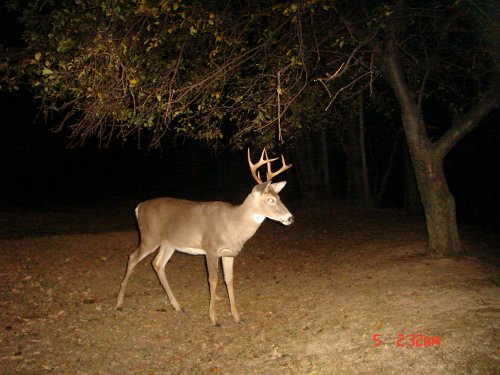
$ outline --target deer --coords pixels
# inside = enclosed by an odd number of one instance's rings
[[[252,176],[257,183],[241,205],[233,205],[220,201],[200,202],[166,197],[156,198],[139,203],[135,210],[140,237],[139,245],[129,257],[125,274],[117,298],[116,309],[121,310],[129,277],[137,264],[148,255],[159,249],[152,263],[153,267],[173,309],[179,312],[183,312],[169,285],[166,277],[165,268],[175,251],[193,255],[205,255],[210,293],[209,308],[209,317],[213,325],[219,326],[215,311],[216,290],[218,279],[219,257],[222,261],[224,280],[227,288],[232,316],[236,323],[242,322],[237,308],[233,286],[233,271],[234,259],[241,251],[244,245],[256,232],[266,218],[280,222],[285,225],[293,224],[294,218],[278,195],[285,185],[287,181],[272,182],[273,178],[290,168],[292,164],[286,164],[284,156],[281,155],[282,167],[273,173],[271,163],[279,158],[269,158],[264,147],[258,163],[253,163],[248,149],[248,162]],[[266,180],[261,179],[258,169],[267,165]]]

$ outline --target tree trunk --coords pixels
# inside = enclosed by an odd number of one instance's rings
[[[325,129],[321,129],[319,134],[320,138],[321,152],[321,159],[320,161],[321,165],[320,167],[322,171],[322,184],[324,188],[325,194],[329,197],[331,196],[330,175],[329,168],[328,145],[326,130]]]
[[[399,130],[393,143],[391,151],[389,155],[386,168],[379,185],[374,187],[373,191],[377,193],[375,193],[377,206],[380,207],[382,200],[387,184],[390,175],[394,165],[394,161],[398,147],[399,143],[400,135],[401,137]]]
[[[314,149],[310,133],[306,132],[303,137],[303,141],[296,144],[295,151],[297,155],[298,165],[296,172],[298,175],[298,179],[300,186],[301,193],[309,200],[313,200],[317,191],[319,183],[319,172],[314,159]]]
[[[428,250],[432,255],[445,256],[459,253],[461,249],[456,220],[455,201],[448,188],[443,169],[443,160],[436,151],[434,146],[428,138],[422,116],[408,85],[404,79],[396,48],[392,41],[388,41],[384,52],[384,60],[386,71],[386,79],[394,91],[401,107],[403,125],[409,150],[413,164],[418,187],[425,213],[428,238]]]
[[[419,194],[414,170],[411,159],[408,149],[407,145],[405,144],[403,152],[404,154],[404,200],[403,205],[405,210],[409,212],[422,212],[423,208]]]
[[[444,173],[443,166],[443,161],[417,143],[413,143],[411,153],[418,187],[425,214],[428,237],[428,250],[432,255],[443,256],[447,256],[458,254],[461,250],[461,246],[456,219],[456,213],[455,200],[448,187]]]
[[[460,139],[478,125],[481,120],[497,106],[500,100],[499,94],[494,89],[482,97],[475,107],[464,116],[456,121],[438,141],[432,142],[427,135],[425,123],[421,114],[420,101],[416,99],[404,77],[403,70],[399,59],[400,53],[391,37],[384,43],[383,63],[385,78],[393,90],[401,108],[403,126],[405,133],[425,214],[428,237],[428,249],[431,254],[439,256],[449,256],[461,252],[461,246],[457,228],[455,200],[448,188],[443,168],[443,162],[446,155]],[[420,90],[424,89],[423,83]]]
[[[358,96],[359,110],[359,143],[361,162],[362,173],[363,191],[363,204],[365,207],[369,207],[373,206],[373,201],[371,193],[367,160],[366,155],[365,129],[364,110],[363,91],[361,91]]]
[[[347,182],[347,195],[352,204],[359,206],[364,206],[363,174],[362,166],[359,143],[359,136],[356,125],[355,123],[349,123],[347,131],[348,144],[344,146],[344,151],[346,158]]]
[[[347,179],[347,190],[348,196],[354,205],[362,207],[372,207],[373,201],[369,184],[369,177],[366,157],[364,127],[363,104],[362,97],[359,97],[359,111],[358,123],[351,122],[347,126],[347,145],[344,145],[344,152],[346,156]]]

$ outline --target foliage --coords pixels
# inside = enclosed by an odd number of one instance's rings
[[[154,147],[165,136],[182,136],[213,141],[224,137],[224,124],[228,127],[227,134],[240,135],[256,131],[265,136],[265,126],[274,115],[278,91],[274,72],[281,63],[269,52],[281,45],[277,42],[278,28],[283,36],[287,28],[269,20],[270,6],[265,7],[258,3],[238,5],[230,2],[136,1],[65,0],[61,1],[31,2],[23,14],[30,58],[18,62],[18,73],[28,75],[45,114],[56,113],[62,116],[60,128],[67,126],[71,129],[73,143],[77,145],[93,134],[103,142],[109,142],[115,137],[126,139],[132,135],[140,138],[142,134]],[[287,61],[294,59],[282,54]]]
[[[60,0],[32,1],[26,6],[20,6],[19,0],[11,1],[11,6],[23,9],[27,58],[3,62],[4,71],[15,69],[16,77],[26,76],[39,99],[44,113],[60,116],[59,129],[69,128],[73,144],[79,144],[94,135],[102,142],[134,138],[155,148],[164,137],[187,137],[211,142],[231,141],[238,147],[249,139],[270,147],[278,141],[299,140],[303,130],[335,126],[353,104],[348,102],[364,89],[377,101],[374,89],[387,86],[375,84],[383,72],[380,67],[381,44],[389,34],[385,32],[395,24],[392,3],[383,1],[368,2],[343,0],[271,1],[258,0],[238,2],[171,0]],[[427,107],[432,102],[431,111],[447,115],[466,112],[483,92],[493,69],[498,66],[498,52],[491,42],[498,33],[492,22],[485,21],[484,8],[471,1],[441,2],[413,1],[407,9],[398,42],[405,55],[405,72],[416,94]],[[19,83],[8,73],[1,76],[13,86]],[[378,102],[391,113],[392,100]]]

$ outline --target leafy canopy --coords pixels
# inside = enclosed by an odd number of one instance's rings
[[[154,147],[165,137],[185,137],[215,142],[225,139],[240,145],[249,139],[262,144],[272,145],[277,140],[297,140],[304,130],[331,126],[331,119],[337,119],[356,105],[350,102],[361,91],[368,92],[380,106],[393,107],[393,100],[378,100],[385,95],[373,95],[373,90],[388,90],[387,86],[376,82],[385,74],[381,68],[381,45],[391,34],[387,32],[398,20],[393,17],[393,3],[383,1],[368,2],[339,0],[273,1],[104,0],[56,0],[32,1],[22,8],[17,0],[11,1],[11,6],[23,11],[27,58],[2,64],[28,78],[45,114],[57,114],[60,118],[59,129],[70,129],[72,144],[80,144],[93,135],[103,142],[133,138]],[[498,27],[485,27],[496,23],[484,20],[490,15],[473,0],[465,1],[411,1],[407,7],[398,40],[406,76],[414,92],[425,103],[440,103],[448,116],[466,111],[488,84],[492,70],[498,68]],[[394,108],[386,108],[385,112],[392,113]]]

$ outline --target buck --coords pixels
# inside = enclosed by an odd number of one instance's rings
[[[287,181],[272,183],[272,179],[289,168],[282,155],[282,167],[276,172],[272,172],[271,163],[279,158],[269,159],[265,148],[258,162],[253,165],[248,149],[248,161],[251,173],[257,184],[241,205],[235,206],[221,201],[207,202],[198,202],[165,197],[153,199],[140,203],[135,211],[140,234],[140,242],[138,247],[129,257],[127,268],[117,299],[116,309],[122,308],[126,287],[131,273],[136,265],[145,257],[160,248],[152,264],[173,308],[177,311],[182,310],[170,287],[165,274],[165,267],[176,250],[188,254],[206,256],[210,294],[209,315],[212,324],[218,325],[215,308],[216,289],[218,278],[219,257],[222,259],[224,276],[229,298],[231,313],[236,323],[241,320],[237,309],[233,287],[233,269],[234,259],[240,252],[245,242],[251,238],[266,218],[278,221],[286,225],[292,224],[294,220],[293,216],[281,201],[279,195]],[[262,181],[258,169],[267,164],[266,181]]]

